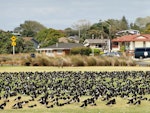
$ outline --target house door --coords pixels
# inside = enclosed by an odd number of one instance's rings
[[[130,48],[130,43],[129,42],[125,42],[125,50],[129,50]]]

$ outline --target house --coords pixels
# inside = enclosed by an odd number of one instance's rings
[[[96,48],[106,51],[110,51],[110,47],[111,43],[110,45],[110,39],[87,39],[83,42],[84,46],[86,46],[92,48]]]
[[[137,35],[127,35],[120,37],[118,37],[112,40],[112,51],[119,51],[122,45],[123,46],[124,46],[126,51],[133,52],[135,48],[144,47],[150,47],[150,34],[141,34]]]
[[[68,39],[73,42],[78,43],[80,42],[80,40],[79,36],[69,36]]]
[[[130,35],[139,35],[140,34],[139,30],[136,30],[130,29],[128,30],[123,30],[116,33],[117,36]]]
[[[21,36],[20,32],[12,32],[13,35],[17,36]]]
[[[24,42],[25,41],[28,41],[33,43],[35,49],[37,49],[39,46],[39,42],[32,37],[23,37]]]
[[[70,50],[73,48],[78,47],[84,47],[84,45],[79,43],[56,43],[56,44],[49,46],[50,47],[36,49],[39,53],[43,53],[49,56],[61,56],[65,55],[70,54]]]

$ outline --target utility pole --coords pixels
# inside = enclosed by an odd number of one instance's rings
[[[78,36],[79,34],[79,40],[80,38],[80,34],[81,36],[80,29],[80,25],[79,27],[79,31]]]
[[[109,33],[108,40],[109,38],[108,43],[108,51],[111,52],[111,26],[112,28],[111,24],[107,23],[109,22],[104,22],[108,25],[109,25]]]
[[[92,56],[94,56],[94,47],[92,47]],[[94,34],[92,34],[92,38],[94,41]]]

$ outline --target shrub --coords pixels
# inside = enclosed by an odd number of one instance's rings
[[[95,58],[90,56],[90,57],[87,58],[87,65],[90,66],[96,66],[97,65],[96,60]]]
[[[94,48],[94,55],[99,55],[101,51],[99,50],[101,49]]]
[[[111,60],[111,58],[107,57],[105,57],[104,60],[104,66],[111,66],[112,65]]]
[[[125,52],[125,46],[121,46],[120,51],[121,52]]]
[[[114,58],[113,60],[112,58],[112,66],[119,66],[119,63],[118,58]]]
[[[79,55],[75,55],[77,56],[71,56],[71,60],[72,66],[84,66],[84,62],[81,56]]]
[[[1,66],[6,65],[16,65],[33,66],[60,66],[60,60],[59,60],[60,58],[62,62],[61,65],[64,66],[136,66],[136,62],[131,59],[132,58],[126,57],[103,57],[95,56],[77,55],[64,56],[54,57],[49,57],[43,54],[36,54],[36,57],[34,58],[31,57],[30,54],[16,54],[15,56],[13,55],[0,55],[0,64]]]
[[[81,55],[88,55],[88,57],[91,52],[91,49],[87,47],[75,47],[77,48],[72,48],[71,50],[71,54],[74,55],[80,54]]]
[[[56,57],[54,61],[54,66],[60,66],[58,67],[63,66],[71,66],[71,62],[69,57]]]
[[[28,56],[24,59],[22,59],[22,63],[21,64],[26,66],[30,66],[32,62],[31,58]]]
[[[96,56],[94,57],[96,61],[96,66],[104,66],[104,59],[99,57],[100,56]]]

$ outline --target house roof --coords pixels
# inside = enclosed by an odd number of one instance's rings
[[[138,41],[150,41],[150,34],[144,34],[140,35],[127,35],[120,37],[118,37],[112,40],[112,42],[125,42]]]
[[[87,39],[83,42],[86,43],[104,43],[110,39]]]
[[[128,34],[132,34],[132,35],[136,34],[136,35],[140,34],[139,30],[136,30],[131,29],[127,30],[123,30],[116,33],[116,35],[124,34],[124,33]]]
[[[28,41],[33,43],[34,44],[34,48],[38,48],[39,42],[32,37],[23,37],[23,39],[25,42],[29,42]]]
[[[23,37],[23,40],[26,41],[34,41],[34,42],[39,44],[39,42],[32,37]]]
[[[76,47],[84,47],[84,45],[80,43],[56,43],[56,44],[49,46],[45,48],[38,48],[43,50],[44,49],[52,49],[50,50],[59,49],[70,49]]]

